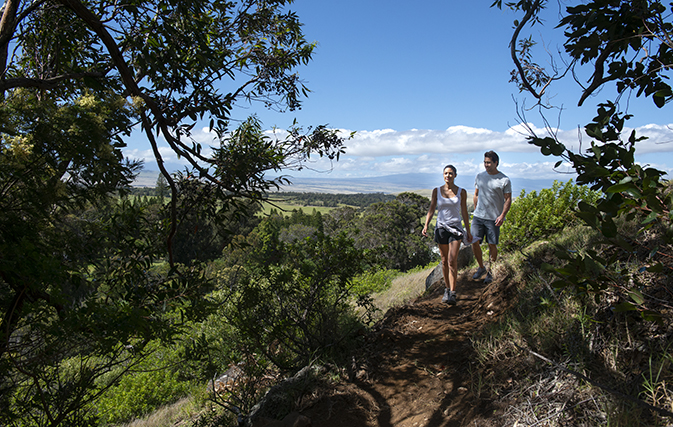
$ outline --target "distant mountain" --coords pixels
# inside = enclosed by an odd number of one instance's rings
[[[441,177],[436,174],[410,173],[367,178],[352,178],[348,179],[328,178],[290,178],[292,185],[283,187],[282,191],[341,193],[362,193],[371,192],[394,193],[409,191],[429,190],[443,184]],[[554,179],[538,179],[512,178],[513,193],[517,197],[524,188],[527,192],[538,191],[545,188],[549,188],[553,185]],[[456,184],[471,193],[474,191],[474,176],[457,176]]]
[[[139,173],[134,182],[134,187],[155,187],[159,176],[159,171],[152,171],[144,170]]]
[[[408,173],[366,178],[309,178],[289,177],[291,185],[282,186],[281,191],[353,194],[354,193],[370,193],[377,192],[392,194],[408,191],[414,191],[429,190],[443,184],[440,174]],[[529,192],[551,187],[554,180],[550,179],[534,179],[512,178],[513,192],[516,197],[524,189]],[[139,187],[155,187],[159,172],[155,171],[144,171],[139,174],[134,186]],[[474,190],[474,176],[457,176],[456,181],[458,186],[464,188],[471,194]]]

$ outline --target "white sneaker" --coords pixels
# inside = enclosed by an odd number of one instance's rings
[[[484,283],[487,284],[491,283],[493,280],[493,278],[490,272],[488,272],[484,280]]]

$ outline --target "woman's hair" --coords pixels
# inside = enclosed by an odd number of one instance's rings
[[[447,169],[448,168],[452,169],[454,173],[455,176],[457,176],[457,171],[455,167],[456,166],[450,165],[446,165],[443,169],[443,171]]]
[[[499,164],[499,158],[498,154],[493,151],[489,151],[484,154],[484,157],[488,157],[493,162],[497,165]]]

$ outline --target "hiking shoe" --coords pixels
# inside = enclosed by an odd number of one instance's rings
[[[455,305],[457,302],[456,293],[451,291],[448,300],[448,304],[451,305]]]
[[[451,293],[448,288],[445,288],[445,290],[444,294],[442,298],[442,303],[446,303],[449,302]]]
[[[491,283],[493,280],[493,278],[490,272],[488,272],[484,280],[484,283],[487,284]]]
[[[474,272],[473,279],[475,280],[479,279],[483,274],[487,272],[486,268],[484,267],[479,267],[475,273]]]

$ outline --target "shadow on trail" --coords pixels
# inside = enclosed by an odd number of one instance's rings
[[[490,319],[476,307],[486,286],[483,282],[470,280],[466,271],[458,278],[458,305],[450,306],[442,303],[443,281],[435,283],[426,294],[411,304],[391,309],[374,330],[360,357],[366,368],[366,378],[356,381],[355,385],[375,402],[378,412],[359,425],[366,426],[424,427],[461,426],[473,419],[476,412],[493,413],[493,409],[477,398],[478,384],[472,384],[472,367],[475,357],[470,338],[477,328],[481,328]]]

